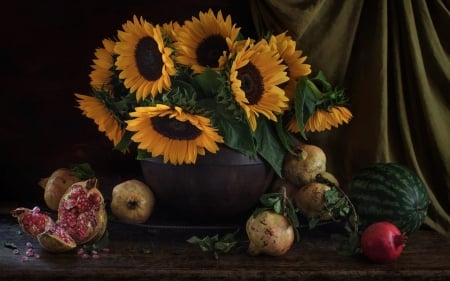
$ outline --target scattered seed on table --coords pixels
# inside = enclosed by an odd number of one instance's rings
[[[34,250],[31,248],[30,248],[26,250],[26,256],[31,257],[35,256],[34,255]]]

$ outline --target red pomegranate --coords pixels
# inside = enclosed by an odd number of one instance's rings
[[[72,184],[63,195],[59,204],[57,221],[55,223],[49,215],[40,212],[38,206],[31,210],[23,207],[15,209],[11,212],[12,216],[17,218],[20,226],[25,232],[38,239],[43,248],[51,252],[61,252],[73,249],[77,246],[90,242],[94,242],[101,238],[106,230],[107,224],[107,214],[105,208],[104,199],[101,193],[97,187],[97,179],[93,178],[88,180]]]
[[[364,231],[361,237],[361,248],[364,255],[370,260],[377,263],[388,263],[398,258],[401,254],[406,244],[407,236],[403,233],[401,233],[398,227],[392,223],[385,221],[370,224]]]
[[[48,215],[40,212],[40,208],[36,206],[32,209],[21,207],[17,208],[10,212],[12,216],[18,219],[19,224],[24,232],[25,232],[32,236],[36,237],[40,233],[44,232],[47,229],[56,224],[55,223],[52,218]]]

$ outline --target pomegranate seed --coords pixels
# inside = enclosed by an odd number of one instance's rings
[[[82,259],[89,259],[89,255],[87,253],[83,253],[85,254],[82,254]]]
[[[97,254],[93,254],[92,257],[94,259],[99,259],[100,257],[101,256]]]
[[[27,249],[28,248],[33,248],[33,247],[32,243],[28,242],[26,244]]]
[[[28,262],[29,260],[30,259],[26,256],[22,256],[21,258],[21,262]]]
[[[31,257],[35,256],[34,255],[34,253],[33,249],[27,249],[26,252],[26,256]]]
[[[77,254],[80,255],[84,254],[85,253],[84,248],[80,248],[77,250]]]
[[[14,255],[19,255],[20,253],[21,252],[17,249],[14,249],[13,252]]]
[[[34,256],[36,259],[40,259],[40,255],[36,253],[35,252]]]
[[[95,250],[92,250],[91,253],[92,255],[96,255],[99,253]]]

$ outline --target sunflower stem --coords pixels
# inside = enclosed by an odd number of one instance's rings
[[[311,91],[314,95],[316,99],[317,100],[321,100],[323,98],[324,94],[324,93],[321,92],[317,86],[312,80],[308,79],[306,79],[306,83],[307,87],[309,87]]]

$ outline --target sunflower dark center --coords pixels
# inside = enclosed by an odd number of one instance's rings
[[[212,35],[204,39],[199,45],[196,50],[197,60],[199,64],[206,67],[208,66],[213,68],[219,66],[219,59],[223,52],[228,49],[227,43],[224,38],[220,35],[216,34],[217,35]]]
[[[258,70],[251,62],[242,68],[238,70],[237,78],[241,81],[241,89],[244,91],[249,102],[249,104],[257,104],[261,98],[264,92],[264,87],[263,78]]]
[[[151,118],[151,122],[155,130],[162,135],[166,136],[170,139],[181,140],[192,140],[198,137],[202,133],[198,128],[194,126],[188,121],[184,122],[178,120],[173,118],[163,117],[155,117]]]
[[[161,55],[161,53],[158,49],[157,42],[153,38],[149,37],[143,37],[136,46],[135,53],[136,64],[139,72],[145,79],[150,81],[154,81],[161,77],[162,73],[163,61]]]

